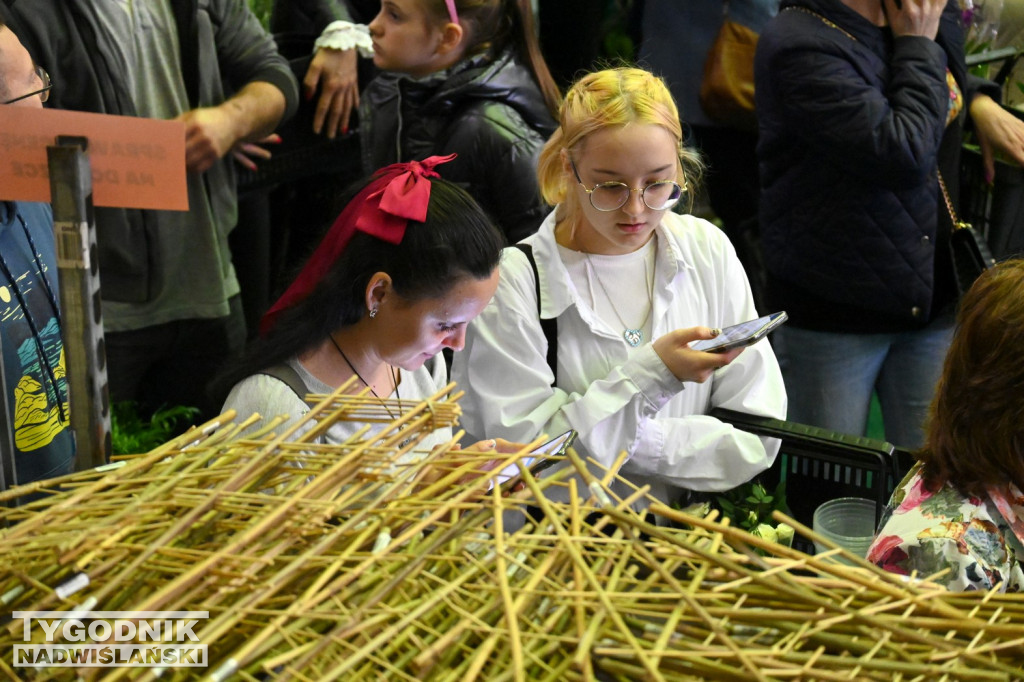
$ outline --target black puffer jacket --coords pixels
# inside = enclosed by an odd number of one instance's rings
[[[418,80],[397,73],[384,73],[372,81],[361,95],[360,110],[363,168],[367,173],[396,162],[456,153],[459,157],[439,169],[444,178],[462,185],[484,208],[513,243],[534,232],[549,209],[540,197],[536,179],[536,164],[540,149],[557,126],[529,70],[506,52],[493,61],[480,56],[459,63],[449,71]]]
[[[769,273],[768,305],[788,310],[793,325],[819,330],[854,332],[894,331],[921,327],[955,299],[948,253],[949,218],[940,196],[936,170],[939,166],[954,197],[958,180],[957,168],[966,106],[958,119],[946,126],[951,94],[946,79],[947,66],[959,85],[966,103],[983,87],[998,100],[995,85],[965,75],[963,36],[955,0],[946,8],[937,42],[921,37],[893,37],[888,29],[877,27],[836,0],[783,1],[781,11],[760,36],[756,64],[756,93],[760,132],[758,152],[762,187],[761,226],[765,258]],[[827,18],[834,27],[800,6]]]

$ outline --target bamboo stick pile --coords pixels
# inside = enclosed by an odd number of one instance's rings
[[[299,426],[285,429],[279,419],[252,433],[253,417],[236,423],[231,413],[147,453],[102,470],[80,473],[0,494],[0,503],[42,490],[50,496],[21,506],[0,508],[0,611],[6,616],[0,634],[0,675],[13,679],[103,679],[474,680],[1008,680],[1024,678],[1024,600],[1019,595],[949,593],[931,583],[890,576],[836,549],[814,557],[760,539],[712,518],[697,518],[652,501],[642,488],[623,500],[609,493],[610,471],[597,478],[573,451],[562,473],[539,480],[524,472],[525,489],[513,493],[486,484],[488,454],[442,448],[414,455],[422,438],[435,428],[456,426],[460,409],[452,387],[417,405],[345,395],[346,385],[330,396],[310,396],[313,409]],[[207,668],[14,668],[11,648],[22,641],[22,624],[11,613],[44,610],[207,611],[210,616],[194,631],[210,654]],[[370,424],[342,446],[323,446],[312,441],[340,419]],[[570,503],[553,503],[543,496],[548,486],[565,486]],[[854,568],[831,560],[838,553],[859,564]],[[814,533],[787,518],[805,536]]]

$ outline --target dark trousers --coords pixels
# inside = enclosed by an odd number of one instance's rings
[[[109,385],[111,401],[134,401],[140,404],[140,414],[149,414],[163,406],[192,406],[200,409],[199,422],[218,416],[222,405],[214,404],[206,389],[209,383],[225,364],[243,349],[246,337],[246,327],[240,297],[235,295],[230,301],[230,314],[224,318],[180,320],[128,332],[109,333],[105,335]]]

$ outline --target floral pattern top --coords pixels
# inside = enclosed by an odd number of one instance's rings
[[[933,494],[924,487],[919,463],[908,474],[896,489],[882,517],[879,531],[867,554],[867,560],[892,573],[908,575],[915,571],[922,579],[948,567],[950,571],[936,580],[954,591],[988,590],[1000,584],[1000,591],[1017,592],[1024,590],[1024,574],[1017,558],[1024,533],[1024,495],[1011,483],[999,489],[990,489],[984,497],[965,496],[948,483]]]

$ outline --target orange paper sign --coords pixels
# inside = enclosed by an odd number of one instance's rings
[[[93,203],[97,206],[177,210],[188,210],[185,161],[185,135],[183,122],[13,106],[0,106],[0,199],[50,202],[47,147],[56,143],[57,135],[86,136],[93,177]]]

